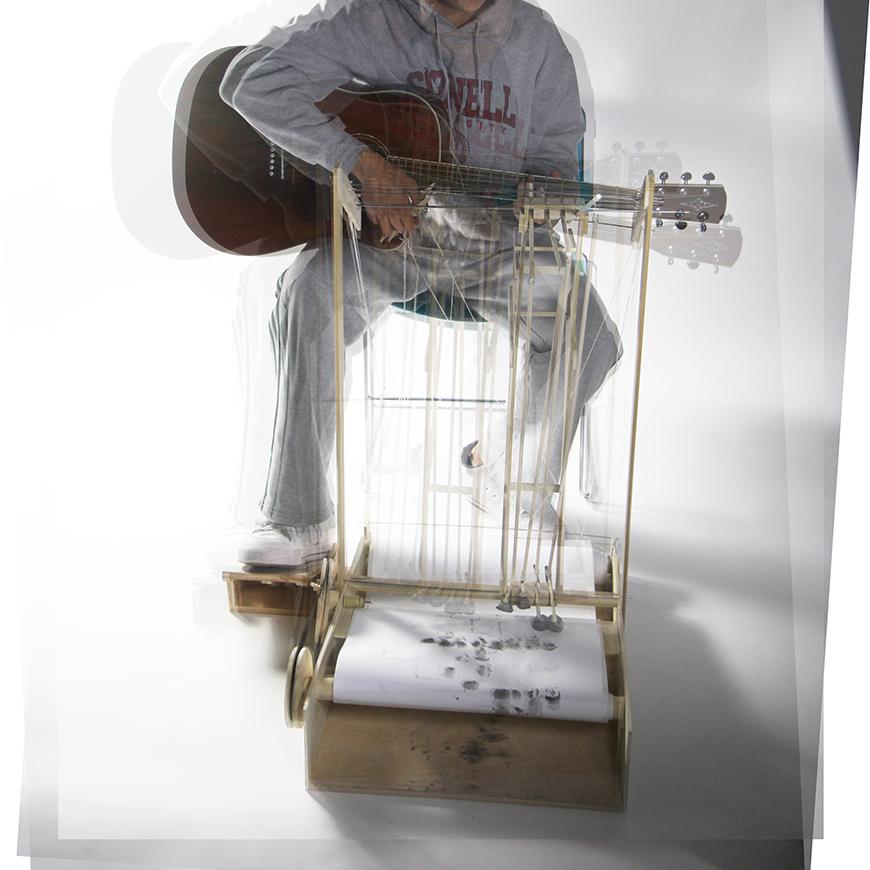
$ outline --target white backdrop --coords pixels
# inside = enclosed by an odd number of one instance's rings
[[[273,621],[232,619],[212,569],[220,562],[219,533],[231,525],[243,451],[242,404],[234,354],[240,285],[268,301],[279,262],[246,263],[210,253],[187,232],[173,206],[168,176],[171,120],[155,94],[160,75],[188,41],[199,43],[217,22],[231,22],[243,3],[154,4],[133,24],[120,21],[116,8],[91,3],[92,14],[117,27],[117,37],[96,39],[82,7],[54,9],[37,42],[57,61],[46,71],[24,52],[6,99],[24,138],[6,182],[5,236],[14,239],[6,304],[12,398],[17,410],[11,462],[18,531],[14,576],[22,582],[28,697],[28,745],[23,847],[32,854],[238,866],[244,843],[215,852],[197,851],[187,840],[512,837],[520,819],[540,837],[796,838],[814,789],[811,764],[797,765],[798,737],[811,761],[824,594],[824,534],[845,303],[840,265],[850,239],[818,221],[822,203],[832,202],[848,217],[850,179],[844,169],[842,117],[824,85],[827,68],[818,3],[740,2],[714,7],[693,2],[542,3],[582,46],[594,95],[598,150],[666,139],[696,175],[712,167],[726,185],[746,243],[738,266],[717,275],[654,262],[640,435],[629,645],[635,724],[629,813],[623,816],[306,794],[302,781],[301,735],[284,731],[279,706],[287,633]],[[216,44],[253,39],[294,10],[287,2],[225,29]]]

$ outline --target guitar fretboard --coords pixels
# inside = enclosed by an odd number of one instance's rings
[[[488,169],[434,161],[389,156],[388,160],[412,177],[423,187],[434,185],[438,191],[475,194],[494,199],[511,201],[516,198],[519,184],[531,182],[536,190],[542,190],[545,195],[567,199],[576,198],[582,203],[588,203],[597,198],[596,206],[605,210],[635,211],[642,204],[642,193],[634,189],[584,183],[573,180],[493,169]]]

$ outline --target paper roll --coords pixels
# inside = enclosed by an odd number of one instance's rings
[[[596,620],[563,614],[564,628],[560,634],[531,628],[532,611],[504,615],[494,610],[494,601],[476,602],[476,613],[444,612],[444,599],[437,599],[442,606],[435,608],[417,601],[400,604],[377,601],[356,612],[336,664],[332,699],[337,703],[529,716],[605,723],[612,717],[612,696],[608,693],[603,638]]]

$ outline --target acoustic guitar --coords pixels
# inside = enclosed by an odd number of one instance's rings
[[[325,237],[330,231],[329,208],[324,206],[329,174],[319,167],[307,165],[267,141],[221,98],[218,90],[228,65],[243,47],[231,47],[209,54],[188,73],[179,96],[173,145],[173,181],[177,204],[188,226],[202,241],[219,250],[246,255],[266,255]],[[603,210],[633,212],[641,205],[641,190],[459,165],[452,157],[450,125],[441,107],[432,95],[402,85],[395,88],[347,86],[333,92],[317,104],[323,112],[339,117],[346,130],[414,178],[421,190],[461,192],[509,203],[516,198],[523,181],[554,195],[572,197]],[[722,220],[726,206],[726,190],[708,172],[702,184],[691,184],[691,174],[684,173],[679,184],[670,184],[664,171],[655,187],[654,211],[657,227],[670,220],[679,231],[694,223],[703,231]],[[364,212],[363,241],[377,245],[376,234],[368,227]]]

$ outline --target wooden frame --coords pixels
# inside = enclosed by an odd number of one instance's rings
[[[310,583],[320,574],[318,569],[312,572],[225,571],[222,575],[227,587],[229,612],[241,614],[308,616],[316,605],[317,595]]]
[[[608,687],[614,700],[612,719],[600,723],[336,704],[332,701],[332,679],[339,651],[352,622],[354,610],[364,604],[368,592],[399,591],[400,585],[368,579],[368,541],[364,539],[348,572],[340,542],[335,573],[337,595],[319,646],[304,711],[307,786],[319,790],[449,798],[617,810],[625,807],[630,739],[632,727],[623,637],[623,617],[626,598],[628,541],[622,554],[612,553],[611,588],[577,595],[560,594],[560,601],[593,607],[604,640]],[[655,186],[650,173],[640,195],[634,229],[643,245],[628,482],[626,529],[630,519],[648,263]],[[346,202],[347,187],[339,171],[334,174],[333,206],[337,396],[342,396],[343,379],[341,279],[342,215],[348,213],[351,224],[356,224]],[[344,530],[343,499],[344,475],[343,440],[337,440],[339,530]],[[504,600],[504,576],[497,586],[460,587],[468,593],[495,601]],[[533,217],[551,217],[527,206],[524,226],[529,226]],[[339,433],[343,426],[340,406],[336,411]],[[435,583],[448,594],[452,584]]]

